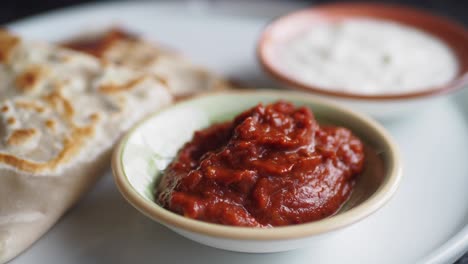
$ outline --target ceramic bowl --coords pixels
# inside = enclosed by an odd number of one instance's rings
[[[321,100],[308,94],[288,91],[248,91],[243,92],[223,92],[202,96],[182,102],[154,114],[133,128],[120,142],[113,155],[112,166],[116,184],[124,197],[137,209],[152,219],[164,225],[185,237],[206,245],[227,250],[245,252],[278,252],[306,246],[319,242],[336,233],[340,229],[350,225],[364,218],[383,206],[396,191],[401,175],[401,165],[397,147],[390,136],[383,127],[368,117],[338,106],[333,103]],[[297,105],[303,105],[310,107],[321,124],[332,124],[346,127],[350,129],[366,143],[366,158],[365,171],[358,176],[355,188],[350,198],[335,215],[313,222],[282,227],[264,228],[235,227],[209,223],[187,218],[165,209],[154,202],[153,191],[158,179],[184,143],[190,140],[194,132],[215,123],[229,120],[239,113],[261,102],[266,103],[281,100],[289,100]]]
[[[296,89],[313,93],[319,96],[337,101],[354,109],[365,112],[378,118],[388,118],[397,117],[422,108],[429,102],[451,92],[468,86],[468,33],[463,26],[442,17],[436,16],[420,10],[400,6],[377,4],[337,3],[324,5],[297,11],[279,18],[270,23],[262,33],[257,46],[257,56],[265,71],[288,88]],[[413,27],[429,33],[445,42],[453,51],[458,61],[459,69],[457,76],[450,82],[443,86],[437,87],[431,87],[423,91],[400,94],[389,94],[365,95],[354,93],[332,91],[325,88],[313,86],[294,77],[281,66],[282,62],[278,55],[278,51],[283,48],[285,42],[320,23],[335,21],[340,21],[353,18],[365,18],[385,20]]]

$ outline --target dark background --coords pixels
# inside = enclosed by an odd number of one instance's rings
[[[84,0],[2,0],[0,3],[0,24],[3,24],[31,15],[62,7],[89,2],[94,2],[96,1]],[[383,0],[381,1],[377,0],[369,1],[361,0],[358,2],[379,2],[403,4],[411,5],[431,11],[435,13],[449,17],[458,21],[466,26],[468,25],[468,0]],[[296,0],[301,2],[305,2],[313,4],[317,4],[331,2],[335,2],[337,1],[323,0]],[[250,1],[248,0],[230,0],[233,1]],[[340,1],[343,2],[354,2],[352,1]],[[293,0],[282,0],[284,1],[295,1]],[[263,0],[266,2],[269,0]]]
[[[0,25],[32,15],[63,7],[65,7],[82,3],[95,2],[88,0],[4,0],[0,2]],[[365,1],[361,1],[358,2],[380,2],[402,4],[409,5],[428,10],[437,14],[449,17],[467,26],[468,24],[468,0],[405,0]],[[327,3],[335,1],[319,0],[311,0],[307,1],[301,1],[313,4]],[[468,264],[468,252],[460,260],[455,263],[457,264]],[[343,2],[354,2],[352,1],[340,1]]]

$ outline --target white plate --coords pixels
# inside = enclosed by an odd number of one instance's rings
[[[109,173],[102,178],[95,188],[48,233],[26,252],[11,262],[15,264],[24,263],[119,263],[233,263],[380,263],[447,263],[453,261],[468,249],[468,92],[464,91],[453,98],[447,98],[420,113],[399,121],[384,124],[395,137],[401,148],[405,165],[403,179],[396,195],[386,206],[375,214],[345,230],[338,236],[317,247],[277,254],[245,254],[229,252],[206,247],[181,237],[164,227],[148,219],[124,201],[113,183]],[[31,39],[60,40],[82,31],[117,23],[181,50],[196,61],[216,71],[259,86],[272,86],[259,68],[254,55],[255,43],[262,28],[271,17],[288,11],[296,6],[271,3],[224,3],[212,5],[202,1],[190,1],[190,4],[174,3],[107,3],[64,10],[10,24],[10,28]]]

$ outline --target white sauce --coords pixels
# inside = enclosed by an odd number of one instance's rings
[[[419,91],[448,83],[456,76],[458,69],[458,64],[455,56],[452,51],[445,43],[429,34],[408,26],[386,21],[366,19],[353,19],[340,22],[318,24],[288,42],[281,49],[280,54],[284,70],[302,82],[315,86],[335,91],[372,95],[385,94],[406,93]]]

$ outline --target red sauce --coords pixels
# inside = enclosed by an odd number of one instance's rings
[[[364,161],[363,144],[348,129],[339,127],[320,127],[310,110],[305,107],[295,108],[292,104],[285,102],[278,102],[267,106],[259,105],[237,116],[233,121],[215,125],[194,133],[193,139],[180,150],[175,160],[169,165],[163,178],[156,189],[158,203],[172,211],[190,218],[227,225],[258,227],[266,227],[296,224],[322,219],[335,213],[348,198],[352,190],[355,176],[362,171]]]

